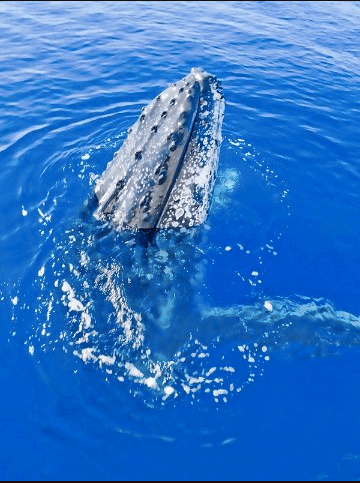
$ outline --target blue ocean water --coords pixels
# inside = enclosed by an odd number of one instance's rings
[[[7,2],[0,2],[0,217],[0,386],[0,480],[356,480],[360,478],[359,356],[360,328],[360,194],[360,98],[360,2],[207,2],[203,1],[157,2]],[[171,83],[188,74],[192,67],[201,67],[217,77],[223,86],[226,102],[218,176],[209,217],[198,238],[180,247],[183,271],[177,266],[179,245],[163,236],[143,266],[136,245],[114,233],[101,238],[93,221],[83,216],[83,204],[143,107]],[[160,327],[150,323],[154,306],[166,322]],[[148,269],[148,283],[142,282]]]

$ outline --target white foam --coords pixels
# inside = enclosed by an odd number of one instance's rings
[[[137,369],[135,365],[129,362],[126,362],[125,364],[125,368],[126,368],[130,376],[132,376],[138,378],[143,378],[144,376],[144,374],[138,369]]]
[[[38,276],[41,277],[44,275],[45,270],[45,266],[43,266],[39,269],[38,274]]]
[[[268,311],[272,311],[273,310],[273,306],[272,306],[271,302],[267,301],[264,302],[264,306]]]
[[[98,355],[100,356],[98,358],[101,363],[103,363],[107,365],[114,365],[116,360],[116,357],[114,356]]]
[[[216,397],[220,396],[221,395],[227,395],[228,393],[228,391],[224,389],[220,389],[216,390],[213,390],[213,396]]]

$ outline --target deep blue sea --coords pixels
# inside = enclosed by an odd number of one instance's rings
[[[0,6],[0,418],[0,480],[325,480],[360,480],[360,2],[107,1],[91,2],[1,1]],[[204,68],[221,82],[226,101],[218,172],[209,217],[196,236],[182,245],[165,234],[144,254],[131,236],[125,237],[112,229],[103,237],[97,223],[84,213],[84,205],[99,178],[143,108],[170,84],[186,76],[194,66]]]

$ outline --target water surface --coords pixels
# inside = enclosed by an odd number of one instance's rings
[[[0,187],[1,193],[0,230],[1,403],[2,436],[0,470],[1,479],[100,480],[324,480],[359,479],[359,362],[360,210],[359,39],[360,3],[350,2],[0,2]],[[134,236],[107,232],[82,210],[98,179],[143,107],[170,84],[188,74],[192,67],[201,67],[220,79],[226,101],[218,176],[208,223],[186,238],[158,235],[155,245],[145,251]]]

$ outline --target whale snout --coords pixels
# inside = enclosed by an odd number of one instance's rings
[[[163,91],[151,102],[143,108],[138,119],[129,130],[127,138],[108,166],[95,187],[95,193],[99,203],[94,215],[99,219],[108,219],[117,230],[171,228],[197,226],[205,220],[209,210],[217,170],[221,140],[221,130],[225,103],[221,86],[217,79],[200,67],[196,67],[186,76]]]

